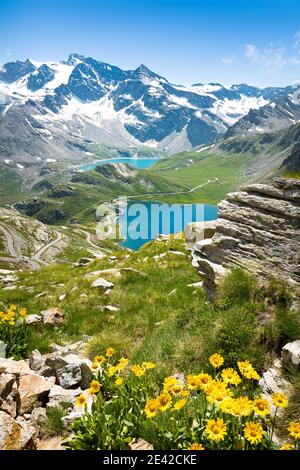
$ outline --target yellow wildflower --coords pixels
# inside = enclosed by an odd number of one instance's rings
[[[205,450],[205,448],[201,445],[203,444],[198,443],[194,443],[187,449],[190,450]]]
[[[197,375],[191,375],[191,374],[187,376],[187,380],[188,388],[191,390],[196,390],[200,388],[200,384]]]
[[[242,396],[235,399],[234,408],[234,412],[235,416],[241,417],[242,416],[247,416],[251,414],[252,410],[253,402],[247,397]]]
[[[174,393],[176,395],[181,394],[183,390],[181,386],[178,384],[174,385],[170,390],[170,392]]]
[[[145,406],[144,411],[146,415],[147,418],[152,418],[155,416],[158,409],[158,400],[156,399],[151,399],[149,400],[148,400]]]
[[[110,357],[115,353],[115,349],[111,347],[109,347],[106,351],[106,356]]]
[[[157,397],[157,399],[158,409],[161,411],[165,411],[170,407],[172,403],[172,399],[170,395],[167,393],[163,393]]]
[[[180,393],[181,396],[186,398],[190,396],[190,392],[187,390],[182,390]]]
[[[224,359],[219,353],[215,353],[209,357],[209,361],[211,365],[215,368],[219,368],[224,363]]]
[[[16,310],[17,308],[17,306],[15,305],[11,305],[10,308],[12,310]]]
[[[290,436],[297,440],[300,439],[300,422],[291,422],[288,427],[288,429]]]
[[[197,383],[198,383],[200,388],[204,390],[213,382],[211,375],[202,372],[196,376],[197,378]]]
[[[95,356],[93,361],[94,363],[101,364],[106,362],[106,358],[104,356],[100,355],[96,356]]]
[[[186,399],[182,399],[178,400],[173,406],[174,410],[178,411],[180,410],[186,405],[187,401]]]
[[[118,368],[115,366],[110,366],[108,369],[108,376],[111,377],[118,371]]]
[[[272,399],[273,403],[276,407],[285,408],[288,406],[288,400],[287,396],[284,393],[276,392],[274,394],[273,392]]]
[[[258,444],[263,438],[263,430],[262,426],[258,423],[254,422],[248,422],[244,427],[244,435],[245,439],[249,441],[252,445]]]
[[[227,397],[223,399],[220,404],[220,406],[219,404],[221,410],[223,413],[227,413],[233,415],[235,414],[235,400],[231,397]]]
[[[152,369],[156,367],[156,364],[153,362],[145,362],[141,365],[146,369]]]
[[[248,379],[259,380],[260,378],[259,374],[257,373],[250,362],[246,360],[247,361],[242,361],[238,362],[238,367],[241,373],[244,377]]]
[[[91,370],[94,371],[99,370],[99,364],[94,362],[90,367]]]
[[[81,407],[86,405],[86,397],[83,394],[79,395],[76,399],[76,405]]]
[[[289,443],[286,443],[282,445],[280,449],[280,450],[284,450],[282,451],[287,450],[287,451],[290,450],[294,450],[294,446],[293,445]]]
[[[265,399],[261,397],[258,397],[254,400],[253,405],[253,409],[256,414],[260,416],[265,416],[269,414],[270,412],[270,406],[269,402]]]
[[[218,418],[216,419],[212,419],[208,420],[205,430],[208,436],[208,439],[215,441],[219,441],[224,440],[225,437],[227,432],[227,427],[223,420],[224,419]]]
[[[164,391],[169,392],[175,386],[179,386],[179,383],[177,378],[172,376],[165,378],[164,383]]]
[[[235,385],[239,385],[241,381],[241,379],[237,372],[232,368],[226,368],[228,369],[224,369],[221,374],[223,381],[228,384]]]
[[[140,377],[144,375],[145,374],[145,370],[142,366],[138,365],[133,365],[131,368],[132,372],[136,375],[134,376]]]
[[[26,317],[27,315],[27,309],[26,308],[22,308],[19,313],[21,314],[19,315]]]
[[[90,384],[89,391],[90,394],[94,394],[98,393],[101,387],[101,385],[97,380],[93,380]]]
[[[118,368],[122,370],[124,370],[127,365],[128,365],[129,361],[129,360],[123,357],[119,360],[119,363],[117,365]]]
[[[232,393],[231,391],[227,389],[227,385],[223,382],[218,380],[205,390],[207,397],[208,402],[214,404],[220,404],[224,399],[229,397],[233,394]]]
[[[119,377],[115,380],[115,385],[120,386],[123,384],[123,378]]]

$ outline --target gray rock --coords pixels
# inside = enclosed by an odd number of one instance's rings
[[[26,319],[26,323],[28,324],[32,324],[42,322],[42,316],[38,314],[33,314],[29,315]]]
[[[16,418],[17,416],[18,408],[18,404],[11,395],[7,396],[3,401],[1,398],[0,403],[0,410],[5,412],[11,416],[11,417]]]
[[[120,309],[118,307],[110,305],[107,305],[102,308],[105,310],[111,312],[118,312]]]
[[[51,368],[58,369],[60,369],[67,365],[68,363],[64,358],[59,355],[60,356],[55,356],[47,357],[45,360],[45,364]]]
[[[32,372],[29,367],[25,360],[21,360],[17,361],[10,358],[2,359],[0,357],[0,373],[4,372],[15,375],[17,377],[29,374],[33,373]]]
[[[72,265],[75,267],[79,267],[86,266],[91,262],[94,260],[91,258],[87,258],[83,257],[81,258],[77,261],[77,262]]]
[[[84,389],[88,388],[92,378],[92,372],[90,366],[91,368],[92,363],[90,360],[86,358],[82,358],[75,354],[70,354],[64,357],[65,361],[69,364],[76,364],[80,366],[81,372],[81,380],[79,384],[82,389]]]
[[[37,371],[41,369],[44,364],[44,360],[41,354],[38,350],[33,350],[31,354],[29,356],[29,365],[32,370]]]
[[[37,407],[33,409],[29,419],[32,425],[37,426],[35,425],[39,425],[43,422],[46,421],[47,417],[46,408],[42,407]]]
[[[45,324],[49,324],[55,326],[59,326],[63,324],[64,322],[64,312],[60,308],[54,307],[56,308],[51,308],[40,312],[41,315],[43,319],[43,323]]]
[[[48,292],[44,291],[40,293],[35,296],[36,299],[38,299],[47,295],[47,293]]]
[[[81,418],[84,414],[84,407],[82,410],[74,411],[71,412],[62,418],[62,422],[63,422],[65,428],[67,428],[72,424],[73,424],[76,419]]]
[[[288,343],[282,348],[281,355],[283,363],[288,366],[290,365],[299,367],[300,361],[300,340],[297,340],[290,343]]]
[[[67,389],[76,386],[81,382],[82,378],[81,371],[81,367],[77,364],[69,364],[57,370],[57,379],[60,386]]]
[[[114,284],[108,281],[103,278],[99,278],[93,282],[91,286],[95,288],[101,288],[105,290],[112,289],[114,286]]]
[[[271,394],[275,392],[282,392],[287,388],[288,384],[285,380],[282,375],[282,369],[280,361],[276,360],[272,366],[264,373],[259,381],[259,385],[262,389],[263,393],[267,394]]]
[[[67,403],[74,404],[76,397],[82,393],[82,389],[80,387],[75,389],[66,389],[58,385],[54,385],[51,389],[48,396],[49,400],[47,404],[47,408],[51,407],[58,406],[62,403]]]

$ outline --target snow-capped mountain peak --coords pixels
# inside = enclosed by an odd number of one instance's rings
[[[225,86],[219,83],[197,83],[188,87],[172,84],[165,78],[152,71],[146,66],[142,64],[134,70],[126,70],[73,52],[66,61],[59,62],[53,61],[40,62],[30,59],[5,64],[0,70],[0,93],[6,99],[5,117],[12,112],[12,106],[26,107],[26,111],[52,135],[54,127],[82,138],[86,138],[99,143],[106,143],[120,145],[148,145],[172,151],[185,150],[212,142],[251,110],[258,109],[293,91],[293,87],[261,89],[244,84]]]

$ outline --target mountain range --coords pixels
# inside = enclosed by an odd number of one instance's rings
[[[170,154],[185,150],[197,149],[200,145],[210,144],[224,135],[228,137],[242,133],[271,131],[291,125],[300,120],[300,88],[296,86],[259,88],[243,84],[225,86],[218,83],[198,83],[188,87],[170,83],[167,79],[153,72],[143,65],[134,70],[127,70],[77,54],[71,54],[66,62],[37,62],[33,60],[10,62],[0,67],[0,162],[15,167],[19,171],[46,161],[75,161],[94,157],[90,146],[97,145],[131,149],[133,154],[138,149],[146,148]]]

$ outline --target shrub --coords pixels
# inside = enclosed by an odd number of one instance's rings
[[[285,311],[279,310],[276,315],[276,323],[278,330],[278,344],[281,348],[285,343],[299,339],[300,335],[300,312],[292,311]]]
[[[96,355],[98,351],[102,349],[106,349],[110,346],[117,350],[120,355],[127,355],[130,350],[132,346],[131,342],[132,342],[131,338],[121,331],[117,331],[112,327],[110,327],[109,330],[105,330],[100,333],[92,338],[88,345],[88,355],[91,359]]]
[[[226,358],[227,364],[229,366],[233,366],[239,358],[249,356],[249,348],[252,343],[256,343],[257,335],[256,333],[257,321],[255,314],[248,309],[236,308],[237,307],[229,309],[225,312],[220,314],[220,318],[218,321],[220,324],[216,332],[216,339],[214,344],[214,348],[221,351]]]
[[[50,407],[47,410],[47,416],[46,420],[41,423],[42,428],[48,436],[62,435],[66,433],[62,419],[68,412],[69,403],[63,402],[56,406]]]
[[[286,309],[290,306],[292,302],[292,298],[291,289],[280,279],[273,278],[269,280],[267,291],[268,296],[273,304],[278,307],[282,309]]]
[[[4,307],[0,313],[0,338],[6,345],[6,356],[9,357],[13,356],[16,360],[26,356],[28,336],[28,328],[25,320],[27,316],[27,311],[25,308],[19,309],[14,305],[12,305],[8,308]]]
[[[288,404],[288,398],[282,393],[273,394],[273,404],[275,408],[275,417],[271,417],[271,407],[269,402],[259,395],[257,383],[260,377],[249,361],[237,362],[237,369],[223,367],[224,359],[218,352],[209,357],[210,374],[201,372],[193,375],[166,377],[162,384],[156,383],[152,372],[156,365],[150,362],[132,365],[126,358],[117,359],[113,348],[108,348],[105,354],[94,357],[93,369],[95,376],[87,393],[77,397],[76,406],[85,406],[85,415],[74,422],[72,436],[67,444],[70,449],[118,450],[130,448],[130,443],[135,439],[145,439],[158,450],[179,449],[191,449],[195,450],[212,449],[229,450],[274,449],[279,448],[273,439],[278,408],[285,408]],[[300,436],[300,423],[295,422],[291,430],[289,447],[297,449],[297,428]],[[87,406],[87,397],[92,403]]]
[[[227,306],[240,305],[252,302],[259,293],[259,288],[256,280],[248,273],[239,268],[235,268],[229,273],[224,277],[220,285],[218,295],[218,303],[222,306],[229,307]]]

